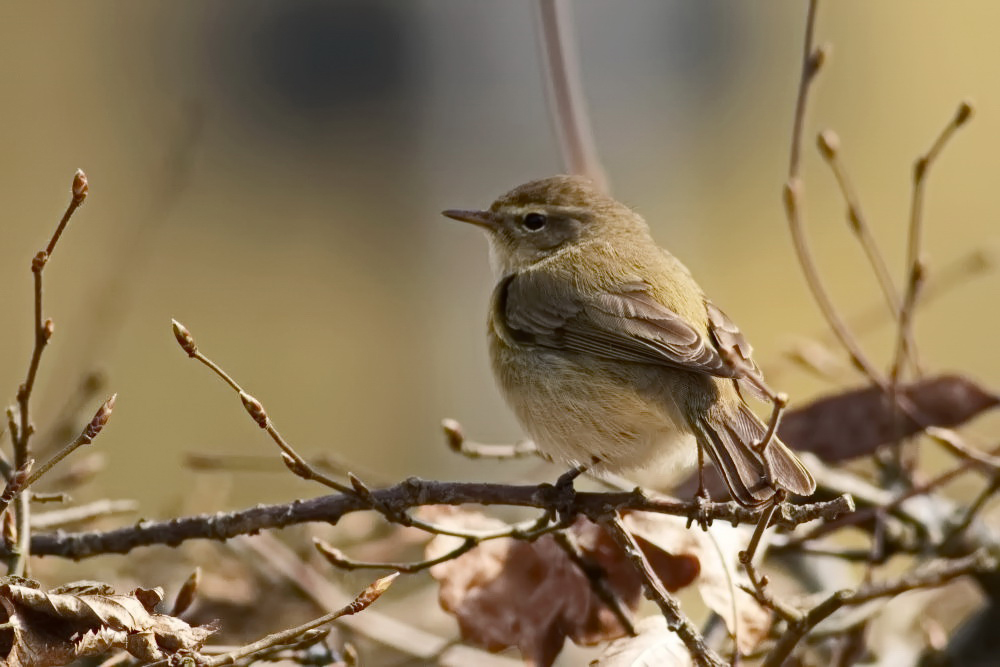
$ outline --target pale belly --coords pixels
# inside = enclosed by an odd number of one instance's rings
[[[586,359],[586,370],[570,358],[543,352],[517,353],[494,341],[494,371],[502,393],[524,428],[542,452],[555,460],[573,465],[582,464],[616,473],[650,467],[677,473],[693,465],[697,452],[694,436],[673,399],[670,384],[676,379],[671,371],[663,369],[661,373],[648,367],[629,369],[620,364],[607,365],[602,360]]]

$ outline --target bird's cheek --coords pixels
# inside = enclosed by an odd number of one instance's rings
[[[489,261],[495,277],[498,279],[513,272],[511,264],[511,254],[505,243],[494,234],[487,233],[489,244]]]

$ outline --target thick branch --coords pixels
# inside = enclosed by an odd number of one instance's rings
[[[32,553],[79,559],[110,553],[126,553],[138,547],[158,545],[174,546],[191,539],[225,540],[240,535],[254,534],[262,530],[312,522],[335,523],[346,514],[372,509],[368,501],[353,494],[337,494],[277,505],[263,505],[237,512],[190,516],[159,522],[146,521],[111,531],[45,534],[32,536]],[[534,507],[552,512],[556,510],[549,486],[515,485],[429,481],[412,478],[391,487],[371,491],[372,498],[381,506],[390,508],[400,513],[411,507],[439,504],[453,505],[470,504]],[[702,512],[713,519],[747,523],[756,521],[759,513],[745,509],[731,502],[703,504],[649,498],[638,492],[591,493],[581,492],[575,495],[572,511],[598,521],[617,510],[629,509],[662,513],[686,517]],[[776,524],[788,527],[819,518],[829,520],[853,510],[853,501],[846,495],[831,501],[801,506],[782,504],[774,520]]]

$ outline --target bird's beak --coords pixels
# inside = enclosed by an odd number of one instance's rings
[[[489,211],[467,210],[445,210],[441,214],[452,219],[469,223],[488,229],[497,229],[498,221],[494,213]]]

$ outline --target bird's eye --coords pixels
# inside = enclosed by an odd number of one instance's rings
[[[540,213],[530,213],[524,216],[523,223],[524,227],[530,231],[539,231],[547,224],[547,216]]]

